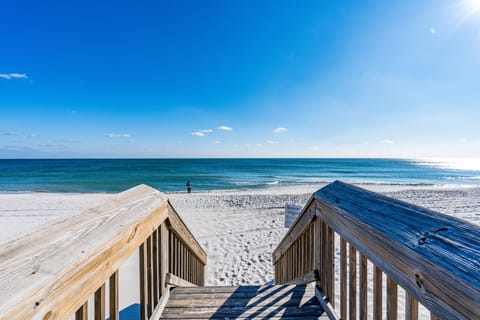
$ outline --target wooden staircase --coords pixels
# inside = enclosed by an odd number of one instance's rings
[[[31,233],[0,246],[0,320],[49,319],[105,319],[120,320],[121,283],[118,269],[137,251],[138,261],[140,320],[181,319],[367,319],[372,313],[374,319],[397,319],[399,310],[404,310],[406,319],[426,318],[420,304],[430,311],[430,319],[480,319],[480,228],[465,221],[383,196],[337,181],[314,193],[292,226],[272,254],[276,286],[205,287],[207,254],[165,196],[157,190],[141,185],[121,193],[102,205],[66,219],[49,224]],[[405,301],[399,299],[398,288],[405,290]]]
[[[282,319],[303,319],[307,320],[320,319],[328,319],[322,308],[315,297],[313,285],[283,285],[255,286],[249,285],[247,286],[221,286],[177,287],[172,290],[166,306],[161,315],[161,319]]]

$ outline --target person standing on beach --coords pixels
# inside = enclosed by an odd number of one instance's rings
[[[190,193],[191,193],[191,188],[192,184],[191,184],[190,180],[187,180],[186,187],[187,185],[187,192]]]

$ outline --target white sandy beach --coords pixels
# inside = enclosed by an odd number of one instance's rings
[[[263,284],[273,279],[271,260],[271,253],[287,231],[284,227],[284,207],[286,203],[305,204],[313,192],[322,186],[275,188],[257,190],[200,192],[191,194],[181,193],[172,193],[168,194],[172,203],[208,254],[207,277],[207,285]],[[20,194],[0,194],[0,242],[5,242],[26,232],[31,232],[38,225],[79,212],[96,205],[109,198],[110,194],[67,194],[45,193],[22,193]],[[376,186],[373,191],[381,192],[393,197],[464,219],[480,226],[480,188],[440,188],[400,190],[387,189]],[[134,265],[127,265],[125,270],[134,270]],[[133,298],[127,298],[124,305],[129,305]],[[131,279],[137,282],[135,273]],[[130,264],[134,263],[136,259],[131,259]]]

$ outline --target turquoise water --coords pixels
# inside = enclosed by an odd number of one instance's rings
[[[53,160],[0,160],[0,192],[21,192],[26,191],[55,192],[118,192],[139,184],[144,183],[164,191],[184,191],[187,179],[191,180],[194,190],[261,188],[294,185],[306,185],[327,183],[337,179],[358,184],[413,185],[433,186],[438,185],[480,185],[480,167],[476,167],[476,160],[470,160],[470,166],[456,166],[454,161],[387,159],[64,159]]]

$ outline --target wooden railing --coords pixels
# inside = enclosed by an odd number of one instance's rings
[[[418,319],[420,307],[430,311],[431,319],[480,319],[480,228],[465,221],[404,202],[396,200],[337,181],[316,192],[302,211],[299,217],[273,253],[276,283],[302,283],[316,281],[316,294],[331,319],[397,319],[399,311],[405,314],[405,319]],[[398,298],[402,290],[402,299]]]
[[[169,277],[190,285],[204,285],[206,254],[164,195],[158,191],[147,186],[141,185],[114,196],[111,200],[100,206],[58,222],[48,225],[37,231],[0,247],[0,319],[68,319],[73,316],[77,319],[88,319],[89,311],[88,299],[93,295],[93,309],[94,319],[105,320],[107,308],[111,320],[119,320],[119,268],[135,251],[139,250],[140,307],[141,319],[158,319],[169,292]],[[107,282],[109,294],[106,302]]]

